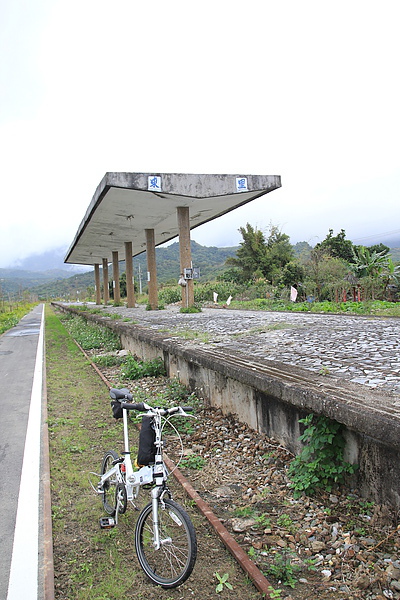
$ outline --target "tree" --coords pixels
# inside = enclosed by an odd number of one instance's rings
[[[234,268],[227,269],[222,272],[217,278],[218,281],[231,282],[237,284],[239,284],[243,282],[243,275],[240,269],[238,268],[232,267]]]
[[[263,275],[273,283],[275,283],[281,277],[282,271],[286,264],[290,262],[294,259],[294,255],[293,248],[290,243],[290,239],[288,235],[281,232],[278,227],[271,224],[269,235],[267,242],[267,258],[266,263],[267,269]]]
[[[380,290],[378,288],[386,288],[386,284],[381,279],[388,270],[390,270],[389,263],[390,257],[383,251],[381,252],[371,251],[367,248],[363,246],[359,246],[354,249],[353,271],[363,285],[364,289],[370,289],[373,300],[375,297],[375,292]]]
[[[290,261],[283,267],[280,278],[280,283],[287,287],[302,283],[304,279],[305,275],[305,271],[302,265],[301,265],[296,261]]]
[[[370,252],[374,252],[374,251],[378,253],[389,254],[390,250],[390,248],[384,244],[382,243],[381,243],[373,245],[367,247]]]
[[[383,272],[387,265],[389,258],[384,251],[381,252],[371,251],[367,248],[363,246],[357,246],[353,252],[353,257],[354,269],[359,277],[366,277],[377,278]]]
[[[292,260],[294,256],[289,236],[281,232],[278,227],[271,224],[270,226],[268,238],[266,239],[263,232],[247,223],[245,227],[240,227],[239,230],[242,235],[243,239],[236,253],[236,257],[229,257],[225,263],[241,270],[243,282],[260,278],[264,278],[273,283],[279,279],[282,270],[285,265]]]
[[[399,283],[400,283],[400,264],[396,265],[391,258],[388,258],[387,264],[384,270],[381,275],[383,282],[384,288],[388,294],[388,298],[391,300],[395,298]]]
[[[320,249],[330,256],[344,260],[349,263],[353,262],[354,259],[353,244],[350,240],[347,240],[345,231],[343,228],[335,237],[333,234],[333,229],[329,229],[329,232],[325,239],[320,243],[316,244],[315,248]]]
[[[259,269],[265,258],[265,251],[266,245],[264,236],[261,230],[254,229],[248,222],[246,227],[240,227],[238,231],[242,234],[243,239],[236,253],[236,257],[228,257],[226,264],[240,269],[242,273],[242,277],[243,281],[247,281],[253,278],[255,272]]]
[[[337,291],[346,287],[345,278],[349,270],[347,263],[340,259],[327,255],[324,249],[317,246],[312,250],[310,260],[305,264],[306,274],[306,279],[305,283],[307,293],[311,293],[316,296],[319,301],[330,299],[331,300],[335,299]]]

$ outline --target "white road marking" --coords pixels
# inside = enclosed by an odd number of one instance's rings
[[[38,562],[39,540],[39,487],[40,465],[41,418],[43,368],[44,314],[44,307],[43,305],[34,373],[28,422],[25,444],[15,530],[7,600],[38,600]]]

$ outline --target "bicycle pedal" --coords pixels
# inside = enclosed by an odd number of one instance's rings
[[[101,517],[99,521],[101,530],[102,529],[111,529],[115,527],[116,523],[114,518],[110,517]]]

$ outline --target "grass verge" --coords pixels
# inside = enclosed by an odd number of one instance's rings
[[[135,598],[144,598],[135,585],[138,568],[132,566],[133,541],[131,536],[124,537],[122,529],[103,531],[99,529],[99,517],[103,514],[100,500],[90,488],[88,478],[90,470],[98,473],[103,452],[109,448],[120,449],[122,434],[121,423],[112,419],[108,399],[107,389],[94,373],[90,366],[52,310],[46,307],[46,348],[49,434],[50,448],[53,532],[56,598],[83,600],[89,599],[106,600],[125,598],[135,590]]]
[[[37,303],[28,303],[22,302],[12,306],[8,309],[4,306],[0,308],[0,334],[1,334],[8,330],[17,325],[22,317],[32,310]]]

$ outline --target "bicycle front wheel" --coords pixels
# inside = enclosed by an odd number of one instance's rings
[[[190,576],[196,560],[197,552],[197,544],[195,531],[192,523],[188,515],[181,506],[171,500],[164,500],[165,509],[160,501],[159,504],[158,516],[159,522],[159,533],[161,545],[157,551],[154,546],[152,503],[148,504],[139,515],[135,530],[135,541],[137,557],[142,568],[148,577],[156,584],[166,588],[173,588],[179,586]]]

